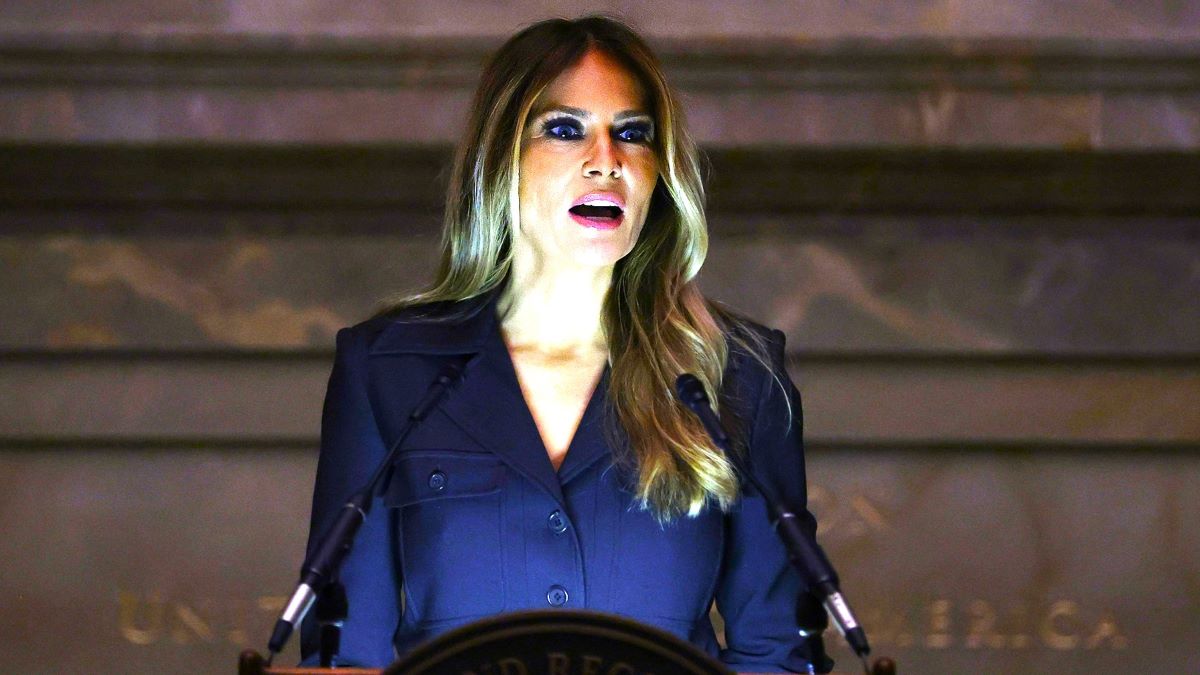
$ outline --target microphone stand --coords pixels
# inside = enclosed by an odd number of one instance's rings
[[[348,615],[348,603],[344,586],[335,578],[326,583],[325,587],[320,593],[315,606],[316,617],[320,628],[320,653],[319,664],[321,668],[333,668],[337,666],[337,660],[340,650],[341,628]]]
[[[871,670],[867,660],[870,651],[865,632],[857,621],[839,590],[837,575],[821,548],[804,530],[799,518],[770,490],[754,475],[743,457],[733,451],[728,434],[714,412],[702,383],[693,375],[685,373],[679,376],[676,382],[676,390],[681,401],[698,416],[712,440],[722,451],[738,473],[765,499],[773,528],[784,544],[791,562],[808,582],[811,590],[820,600],[851,648],[861,659],[866,673],[870,674]],[[826,666],[832,670],[832,663],[824,653],[823,640],[816,642],[812,640],[814,633],[818,639],[823,626],[818,628],[801,620],[801,615],[810,616],[803,607],[803,594],[797,604],[797,615],[803,635],[810,647],[818,647],[821,663],[811,663],[815,667]]]
[[[817,598],[812,593],[802,593],[797,596],[795,616],[799,634],[803,640],[803,647],[805,651],[813,673],[830,673],[835,665],[833,661],[826,652],[823,635],[828,626],[828,615]]]
[[[403,442],[409,434],[439,403],[450,387],[461,377],[464,364],[457,361],[450,361],[441,371],[430,386],[424,397],[409,416],[387,454],[365,486],[351,497],[343,507],[337,519],[322,539],[305,565],[301,575],[301,580],[275,625],[269,642],[267,666],[283,648],[294,630],[300,623],[330,580],[335,577],[342,561],[350,549],[357,531],[369,514],[376,491],[390,473],[394,461]]]

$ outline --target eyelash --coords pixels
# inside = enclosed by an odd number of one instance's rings
[[[578,122],[569,118],[557,118],[546,121],[543,126],[543,133],[555,139],[569,141],[578,140],[582,133]],[[649,125],[642,123],[633,123],[624,127],[616,133],[619,139],[622,134],[631,131],[639,133],[641,137],[634,139],[620,138],[627,142],[641,144],[648,144],[652,139]],[[566,127],[571,129],[575,135],[563,137],[553,131],[562,127]]]

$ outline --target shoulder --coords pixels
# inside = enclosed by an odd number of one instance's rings
[[[338,348],[343,349],[343,344],[352,345],[372,354],[401,352],[442,353],[476,347],[494,323],[494,312],[489,310],[492,304],[490,297],[481,296],[467,300],[425,303],[386,308],[365,320],[340,330],[338,334]]]
[[[720,325],[725,336],[729,356],[727,367],[727,374],[743,377],[749,376],[759,380],[773,371],[778,375],[785,370],[785,336],[782,331],[764,325],[713,301],[709,301],[710,310]]]
[[[486,307],[492,304],[496,299],[494,291],[460,300],[448,300],[427,302],[394,304],[382,307],[369,319],[362,323],[369,323],[376,320],[404,323],[450,323],[468,320],[476,316]]]
[[[727,406],[734,418],[746,423],[755,419],[778,398],[784,384],[791,381],[786,370],[785,349],[785,337],[782,331],[764,325],[723,307],[717,306],[713,312],[724,332],[729,353],[721,387],[722,406]]]
[[[371,344],[378,335],[383,332],[392,321],[387,317],[377,315],[338,330],[337,335],[339,347],[343,341],[352,341],[367,345]]]

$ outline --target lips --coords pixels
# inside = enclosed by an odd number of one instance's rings
[[[612,229],[619,227],[624,218],[625,202],[621,196],[612,192],[598,192],[587,194],[577,198],[569,209],[572,219],[581,225],[595,229]]]

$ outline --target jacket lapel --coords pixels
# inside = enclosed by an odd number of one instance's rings
[[[544,488],[560,503],[564,501],[559,479],[550,462],[538,431],[523,397],[508,351],[499,330],[493,330],[484,342],[476,364],[465,376],[455,396],[447,400],[443,412],[478,442],[501,457],[509,465]]]
[[[560,503],[564,501],[560,481],[549,460],[534,422],[523,397],[511,360],[499,329],[496,314],[497,292],[481,300],[481,306],[460,320],[440,321],[398,320],[387,326],[372,346],[371,355],[406,353],[453,357],[470,356],[461,380],[438,409],[472,439],[551,494]]]
[[[605,411],[610,369],[606,366],[587,406],[558,473],[559,482],[565,485],[595,462],[610,455],[609,436],[605,426],[609,415]]]

